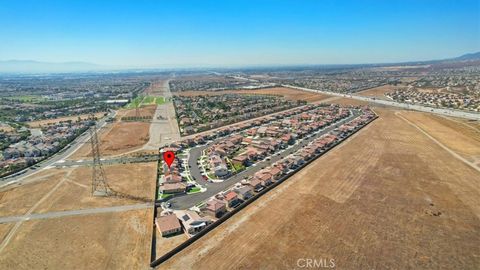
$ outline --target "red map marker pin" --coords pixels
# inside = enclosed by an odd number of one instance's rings
[[[175,158],[175,153],[172,151],[167,151],[163,153],[163,158],[166,163],[168,165],[169,169],[170,167],[173,162]]]

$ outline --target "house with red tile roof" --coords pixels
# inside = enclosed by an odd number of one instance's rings
[[[231,191],[225,195],[225,200],[228,206],[230,207],[234,207],[239,203],[238,196],[235,192]]]

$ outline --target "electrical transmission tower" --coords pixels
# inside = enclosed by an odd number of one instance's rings
[[[139,120],[140,116],[139,108],[137,105],[135,112],[135,120]]]
[[[99,144],[96,125],[93,125],[90,130],[91,140],[90,138],[91,143],[93,163],[92,166],[92,196],[106,196],[111,195],[111,190],[107,183],[106,177],[100,159]]]

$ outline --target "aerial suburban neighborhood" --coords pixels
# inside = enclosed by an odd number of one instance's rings
[[[161,269],[169,270],[440,269],[480,269],[480,13],[478,0],[392,1],[97,1],[7,0],[0,3],[0,203],[0,269]]]

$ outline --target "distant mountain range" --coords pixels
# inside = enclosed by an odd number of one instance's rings
[[[9,60],[5,61],[0,61],[0,73],[62,73],[83,72],[116,71],[121,69],[108,66],[101,65],[85,62],[60,62],[56,63],[50,62],[45,62],[29,60]],[[477,65],[476,61],[480,61],[480,52],[475,52],[462,55],[458,57],[440,60],[418,61],[414,61],[399,63],[385,63],[384,66],[399,65],[420,65],[431,64],[441,66],[444,64],[449,64],[459,62],[469,62],[470,65],[474,64]],[[155,69],[146,68],[142,71],[155,70]],[[373,64],[376,66],[382,66],[382,64]],[[357,67],[362,65],[353,65]],[[475,61],[475,64],[470,62]],[[132,70],[139,70],[137,69],[129,69]]]
[[[454,58],[453,58],[449,60],[465,61],[476,60],[480,60],[480,52],[475,52],[477,53],[471,53],[465,54],[461,56]]]

